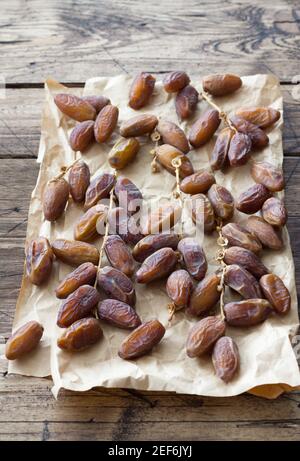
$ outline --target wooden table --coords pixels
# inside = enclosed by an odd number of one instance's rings
[[[134,74],[142,69],[161,75],[173,69],[183,69],[196,76],[219,71],[229,71],[244,75],[258,73],[275,73],[281,80],[285,106],[284,150],[285,154],[286,197],[289,213],[288,225],[296,263],[298,289],[300,285],[299,205],[300,175],[299,152],[300,91],[296,84],[299,77],[299,31],[300,13],[298,0],[249,1],[237,0],[155,0],[147,1],[113,0],[88,0],[44,2],[40,0],[23,1],[11,0],[1,8],[0,29],[0,76],[6,80],[6,99],[0,99],[0,241],[1,263],[0,345],[1,351],[10,332],[23,269],[23,249],[30,195],[36,181],[38,166],[36,162],[40,132],[39,125],[44,94],[43,81],[49,75],[71,86],[82,86],[86,79],[97,75],[108,76],[123,72]],[[62,391],[57,402],[52,398],[50,380],[7,375],[6,361],[0,361],[0,440],[204,440],[300,439],[300,392],[285,395],[275,401],[268,401],[248,395],[231,398],[208,398],[159,392],[140,392],[117,389],[96,389],[82,394]]]

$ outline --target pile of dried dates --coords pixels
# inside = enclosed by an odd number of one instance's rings
[[[46,237],[39,237],[26,244],[26,273],[31,283],[42,287],[49,279],[54,261],[60,261],[74,268],[56,287],[55,296],[62,300],[57,315],[57,326],[64,330],[57,342],[59,348],[72,352],[84,350],[101,340],[106,323],[118,328],[131,330],[129,336],[120,344],[119,355],[124,360],[136,359],[150,352],[165,336],[165,327],[156,319],[143,322],[135,308],[136,298],[135,283],[148,284],[164,278],[172,312],[183,309],[190,319],[198,319],[189,332],[186,343],[187,356],[192,358],[210,354],[216,375],[226,383],[234,378],[239,367],[239,353],[237,345],[226,333],[226,327],[250,328],[263,322],[271,315],[286,315],[290,309],[290,295],[282,280],[264,265],[259,256],[262,249],[279,250],[283,248],[281,229],[287,222],[287,212],[283,201],[275,195],[284,188],[283,171],[278,167],[266,162],[258,162],[252,158],[256,151],[267,146],[269,141],[266,131],[280,119],[280,113],[271,107],[242,107],[229,116],[216,106],[218,98],[239,91],[242,85],[240,77],[230,74],[205,76],[202,81],[203,93],[198,93],[185,72],[176,71],[166,75],[163,81],[164,91],[175,94],[174,101],[179,121],[189,119],[203,99],[211,105],[193,124],[187,135],[176,123],[143,113],[118,124],[119,109],[103,96],[78,97],[70,94],[56,94],[54,101],[62,113],[78,122],[70,134],[70,146],[74,151],[84,153],[93,142],[105,143],[116,129],[121,136],[109,153],[108,160],[113,170],[92,177],[87,164],[81,158],[47,183],[42,200],[45,219],[55,223],[65,211],[69,200],[82,204],[83,214],[74,225],[74,240],[58,239],[50,243]],[[154,160],[179,180],[180,199],[158,207],[139,220],[137,216],[143,205],[143,194],[130,179],[115,174],[134,160],[140,148],[140,136],[150,136],[154,133],[158,134]],[[209,272],[205,252],[194,237],[179,235],[172,229],[181,219],[182,203],[188,195],[191,200],[192,218],[196,226],[202,226],[206,235],[215,232],[223,251],[217,260],[222,264],[216,272]],[[14,332],[6,346],[6,358],[13,360],[27,354],[37,346],[43,334],[43,326],[32,320]],[[237,197],[215,180],[214,171],[243,165],[251,159],[253,185]],[[134,111],[146,107],[154,94],[156,80],[153,75],[142,71],[133,81],[129,95],[129,105]],[[188,154],[192,148],[197,149],[216,137],[210,159],[211,170],[195,171]],[[233,290],[241,300],[223,303],[224,290]],[[246,217],[243,224],[233,222],[235,209]],[[104,236],[101,248],[92,243],[100,236]],[[104,250],[109,266],[100,264]],[[110,199],[110,205],[104,204],[103,199]]]

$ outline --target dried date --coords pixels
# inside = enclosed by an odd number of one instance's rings
[[[167,276],[172,272],[176,265],[178,261],[178,255],[170,248],[162,248],[149,256],[142,264],[136,273],[136,279],[138,283],[147,284],[155,280],[160,279]]]
[[[262,248],[261,242],[255,235],[250,232],[244,227],[238,224],[234,223],[227,223],[222,229],[223,237],[227,239],[230,246],[235,246],[244,248],[253,252],[258,253]]]
[[[108,208],[106,205],[98,204],[87,210],[84,215],[80,217],[75,226],[74,233],[74,239],[80,241],[89,242],[95,239],[100,235],[104,235],[105,231],[105,223],[107,218]]]
[[[286,314],[290,311],[291,303],[291,297],[289,292],[282,280],[274,274],[267,274],[262,276],[259,282],[265,297],[270,303],[273,307],[277,313],[282,315]]]
[[[180,120],[184,120],[190,118],[194,113],[196,111],[199,95],[198,91],[191,85],[186,85],[182,90],[177,93],[175,101],[175,107],[177,115]]]
[[[190,79],[186,72],[182,71],[174,71],[169,73],[164,77],[163,81],[163,85],[166,92],[171,93],[175,93],[181,90],[185,87],[190,83]]]
[[[196,148],[202,146],[211,140],[211,139],[218,128],[220,124],[221,120],[219,116],[219,112],[214,109],[209,109],[198,119],[196,121],[192,126],[190,130],[189,137],[189,141],[192,146]]]
[[[84,161],[80,160],[73,165],[70,170],[68,179],[70,188],[70,193],[75,203],[79,203],[84,201],[85,197],[86,191],[90,183],[90,171],[88,166]]]
[[[53,263],[54,255],[49,242],[47,238],[43,237],[39,237],[32,240],[25,246],[26,272],[29,279],[33,284],[37,285],[41,285],[48,279],[51,274],[52,267]]]
[[[247,230],[256,236],[265,248],[266,247],[275,250],[279,250],[283,248],[283,241],[281,236],[277,230],[276,230],[268,223],[262,218],[258,216],[250,216],[246,222],[246,226]]]
[[[202,82],[203,90],[214,96],[224,96],[232,93],[238,90],[242,85],[242,81],[240,77],[236,75],[232,74],[214,74],[203,77]]]
[[[79,122],[82,122],[88,120],[94,120],[96,116],[96,111],[94,107],[87,101],[77,96],[65,93],[62,93],[55,95],[54,100],[55,103],[62,113]]]
[[[199,316],[205,314],[215,306],[219,300],[220,296],[219,283],[220,285],[220,278],[217,274],[213,273],[208,275],[202,280],[197,284],[191,296],[189,305],[187,309],[187,313],[194,316]]]
[[[143,72],[137,75],[132,84],[130,89],[129,96],[129,106],[134,109],[137,110],[147,105],[153,93],[155,85],[156,80],[154,76],[145,72]]]
[[[274,192],[281,191],[284,187],[284,179],[283,172],[281,168],[275,166],[268,162],[253,162],[251,169],[251,174],[253,178],[257,183],[261,183],[271,191]]]
[[[244,268],[257,278],[259,278],[270,272],[264,265],[257,255],[251,251],[237,246],[233,246],[226,249],[224,259],[225,263],[229,265],[232,264],[237,264]]]
[[[202,193],[206,193],[211,186],[215,183],[215,178],[213,174],[208,171],[204,171],[202,170],[184,178],[181,182],[180,187],[181,191],[187,194],[191,194],[192,195]]]
[[[212,360],[216,375],[226,383],[227,383],[233,379],[239,367],[239,353],[238,348],[236,344],[233,339],[227,336],[223,336],[215,343],[212,356]]]
[[[46,185],[43,195],[43,210],[45,219],[51,222],[56,221],[63,213],[67,204],[70,190],[68,182],[63,178],[50,180]]]
[[[44,329],[41,324],[35,321],[29,321],[13,332],[13,333],[8,340],[5,347],[5,355],[8,360],[15,360],[20,358],[24,356],[36,348],[42,337]]]
[[[97,311],[99,319],[107,322],[114,326],[125,329],[129,329],[136,328],[141,324],[141,320],[133,307],[123,302],[113,299],[105,299],[98,304]]]
[[[95,177],[91,182],[86,191],[84,208],[86,210],[97,204],[101,199],[109,197],[110,192],[113,187],[115,183],[115,176],[110,173],[104,173]]]
[[[191,278],[189,274],[186,270],[181,269],[175,271],[168,277],[166,286],[166,290],[168,295],[174,303],[176,309],[180,309],[185,307],[188,305],[191,294],[193,287],[193,283]]]
[[[94,318],[85,318],[77,321],[67,328],[63,335],[58,339],[57,344],[60,349],[65,350],[69,352],[75,352],[83,350],[93,345],[99,341],[103,336],[103,334],[99,320]]]
[[[100,296],[97,290],[93,287],[89,285],[82,285],[69,295],[63,302],[58,312],[57,321],[57,325],[62,328],[68,327],[75,322],[80,319],[87,317],[100,300]]]
[[[74,127],[71,133],[69,142],[71,147],[74,151],[78,151],[83,152],[88,148],[95,139],[94,136],[94,121],[90,120],[85,120],[87,121],[81,122]]]
[[[273,309],[268,301],[264,299],[254,298],[256,299],[250,299],[239,301],[229,303],[224,306],[224,310],[227,323],[231,326],[244,327],[250,327],[264,322],[271,313]]]
[[[270,193],[266,187],[261,184],[255,184],[242,193],[237,200],[236,204],[236,208],[240,211],[247,214],[251,214],[255,213],[261,209],[265,201],[270,197]]]
[[[205,276],[207,269],[207,263],[205,254],[203,249],[198,243],[195,239],[188,237],[181,239],[178,245],[178,249],[181,254],[186,268],[188,272],[192,277],[198,281],[202,280]]]
[[[55,291],[57,298],[66,298],[78,288],[83,285],[93,285],[95,281],[97,273],[97,269],[95,265],[89,262],[88,262],[80,265],[80,266],[70,273],[60,282]]]
[[[179,238],[178,234],[165,232],[166,233],[160,233],[152,235],[147,235],[137,243],[133,249],[132,254],[135,260],[141,263],[149,256],[158,250],[162,248],[171,248],[176,251],[179,242]]]
[[[157,161],[169,172],[175,176],[176,172],[175,166],[173,166],[172,161],[180,157],[181,162],[181,166],[179,168],[179,172],[180,178],[184,178],[194,173],[193,167],[189,158],[175,147],[167,144],[163,144],[156,149]]]
[[[98,143],[102,143],[107,141],[116,127],[119,115],[119,111],[117,107],[112,105],[106,105],[99,113],[95,121],[94,128],[94,134],[95,138]]]
[[[199,321],[193,326],[189,332],[186,344],[186,348],[187,354],[190,358],[198,357],[203,355],[211,351],[213,347],[217,340],[225,334],[226,325],[224,320],[217,316],[209,316]]]
[[[262,293],[259,284],[253,275],[245,269],[236,264],[231,264],[226,267],[225,277],[224,278],[225,284],[240,294],[244,299],[257,298],[262,298]]]
[[[215,215],[224,220],[228,220],[232,218],[234,211],[234,200],[230,192],[224,187],[217,184],[213,184],[210,188],[207,195],[211,203],[214,210]]]
[[[97,265],[99,260],[99,251],[92,245],[88,243],[79,241],[62,239],[56,239],[52,244],[52,249],[56,257],[63,262],[72,266],[78,266],[86,262],[90,262]]]
[[[189,152],[190,148],[189,143],[185,134],[183,130],[179,126],[172,122],[163,120],[160,120],[158,125],[156,129],[160,133],[163,144],[167,144],[172,146],[176,148],[182,152],[186,154]]]
[[[124,302],[133,306],[136,301],[136,296],[134,287],[132,281],[122,272],[114,268],[109,266],[105,266],[98,271],[97,277],[98,287],[105,292],[108,297]]]
[[[116,235],[109,235],[106,240],[104,246],[105,252],[108,259],[111,265],[122,272],[129,277],[132,277],[135,267],[134,260],[130,251],[120,236]]]
[[[155,115],[147,114],[141,114],[123,122],[120,127],[120,135],[126,138],[131,137],[141,136],[152,133],[158,123],[158,119]]]
[[[262,207],[262,215],[264,220],[273,226],[280,227],[284,226],[287,221],[287,211],[283,201],[275,197],[272,197],[265,201]]]
[[[162,339],[165,333],[165,329],[163,325],[157,320],[151,320],[141,325],[130,334],[123,342],[119,350],[119,355],[122,359],[129,360],[138,358],[146,354],[152,350]]]

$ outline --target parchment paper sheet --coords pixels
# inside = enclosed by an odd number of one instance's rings
[[[100,343],[81,353],[71,354],[59,350],[55,343],[61,331],[56,325],[56,315],[61,301],[55,298],[54,290],[58,283],[72,268],[56,261],[49,281],[43,288],[32,286],[24,276],[16,310],[14,328],[32,319],[41,322],[45,329],[43,339],[39,348],[26,358],[9,364],[9,372],[40,377],[52,375],[54,383],[53,392],[56,397],[60,388],[84,391],[96,386],[136,388],[142,390],[161,390],[212,396],[230,396],[242,393],[255,387],[255,393],[269,397],[277,396],[283,390],[300,384],[299,368],[290,341],[298,326],[297,302],[294,275],[294,266],[287,232],[284,228],[285,249],[281,251],[264,251],[262,258],[267,267],[283,279],[292,296],[292,310],[286,317],[272,316],[261,325],[248,329],[228,328],[227,333],[235,339],[239,347],[241,359],[240,372],[232,382],[226,385],[216,377],[209,358],[189,359],[184,351],[187,333],[194,321],[187,318],[183,312],[177,313],[162,342],[152,353],[135,361],[124,361],[117,356],[118,348],[128,332],[103,324],[104,338]],[[62,115],[53,102],[53,95],[59,91],[74,93],[74,89],[67,89],[53,80],[47,80],[45,87],[45,104],[43,113],[41,139],[38,158],[41,163],[40,172],[30,205],[27,234],[27,240],[40,236],[46,236],[51,242],[57,238],[73,238],[74,221],[83,213],[82,208],[71,201],[65,214],[54,224],[44,221],[41,203],[42,192],[47,181],[58,173],[62,165],[68,165],[75,159],[68,143],[68,137],[75,122]],[[229,112],[241,106],[270,105],[282,112],[282,100],[279,83],[274,76],[267,75],[243,76],[243,87],[230,97],[218,98],[219,105]],[[170,199],[175,183],[175,178],[163,169],[157,174],[150,174],[151,157],[148,151],[154,146],[146,137],[136,160],[121,172],[134,181],[143,192],[145,200]],[[110,78],[94,78],[87,81],[82,93],[86,95],[101,94],[107,95],[120,111],[119,122],[137,114],[127,106],[131,77],[122,75]],[[166,327],[168,319],[167,305],[169,301],[164,288],[165,283],[159,282],[148,286],[136,285],[137,295],[137,310],[144,322],[156,316]],[[228,188],[235,198],[253,183],[248,165],[227,171],[226,175],[216,172],[217,182]],[[174,97],[166,93],[158,81],[151,103],[142,112],[148,112],[178,123],[174,107]],[[110,170],[106,155],[118,137],[117,132],[109,142],[103,145],[95,144],[83,155],[93,175]],[[254,154],[255,159],[269,161],[276,165],[281,165],[283,160],[281,130],[282,118],[269,133],[270,145],[262,151]],[[209,166],[209,156],[214,144],[214,140],[203,147],[192,151],[189,155],[196,170]],[[215,236],[209,237],[205,236],[204,245],[209,265],[209,272],[216,270],[215,255],[216,247]],[[207,105],[203,100],[198,106],[194,119],[206,110]],[[247,216],[235,211],[235,221],[244,221]],[[274,386],[256,387],[270,384],[285,384],[289,386]],[[185,130],[192,120],[181,124]],[[201,91],[199,80],[193,84]],[[102,244],[100,238],[95,245]]]

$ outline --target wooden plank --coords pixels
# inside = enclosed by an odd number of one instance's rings
[[[276,0],[269,2],[262,0],[240,2],[239,0],[205,0],[200,3],[189,0],[142,1],[118,0],[114,2],[83,0],[74,7],[73,3],[55,0],[50,3],[34,0],[22,6],[22,15],[19,0],[11,0],[2,8],[0,25],[2,26],[0,68],[7,82],[42,82],[46,75],[51,75],[62,81],[83,81],[95,75],[112,75],[122,72],[132,73],[141,69],[149,71],[164,72],[174,68],[190,69],[191,72],[203,75],[215,71],[224,71],[224,62],[228,71],[244,74],[272,72],[283,81],[289,81],[299,73],[297,35],[299,31],[299,15],[297,0]]]

